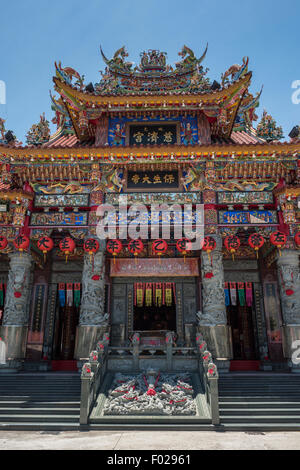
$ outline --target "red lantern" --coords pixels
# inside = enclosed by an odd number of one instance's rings
[[[115,263],[115,258],[118,253],[122,250],[122,244],[120,240],[116,239],[109,239],[107,242],[106,248],[108,252],[112,254],[114,258],[114,265]]]
[[[189,239],[185,238],[182,238],[177,241],[176,246],[177,250],[183,254],[184,256],[184,263],[185,261],[185,256],[188,251],[191,251],[191,242]]]
[[[285,245],[287,241],[287,237],[283,232],[277,231],[275,232],[273,232],[270,237],[270,242],[279,249],[279,253],[281,257],[281,253],[280,249]]]
[[[2,250],[6,248],[8,244],[8,241],[6,237],[2,236],[0,236],[0,250]]]
[[[204,237],[202,249],[207,252],[211,263],[212,265],[212,262],[210,254],[216,247],[216,242],[214,238],[210,236],[205,236],[207,237]]]
[[[258,251],[264,244],[265,240],[263,236],[258,233],[254,233],[249,236],[248,241],[249,245],[256,251],[257,257],[258,259]]]
[[[48,236],[44,236],[40,238],[37,243],[37,247],[43,252],[44,256],[44,260],[46,260],[46,253],[52,250],[54,245],[54,244],[53,240],[49,237]]]
[[[84,241],[84,243],[83,248],[85,252],[89,253],[90,257],[91,261],[92,259],[92,255],[96,253],[98,251],[99,247],[99,243],[96,239],[92,238],[89,238]]]
[[[83,244],[84,251],[89,253],[90,255],[95,253],[98,251],[99,247],[99,242],[95,239],[91,238],[84,240],[84,246]]]
[[[152,244],[152,248],[153,252],[159,256],[159,260],[161,259],[161,255],[167,251],[168,246],[166,241],[162,239],[156,239],[158,240],[154,240]]]
[[[128,245],[128,249],[136,258],[140,252],[141,253],[144,247],[143,242],[139,239],[134,239],[130,241]]]
[[[20,251],[21,252],[27,249],[29,246],[30,241],[28,237],[22,234],[20,234],[14,239],[13,243],[16,249]]]
[[[295,243],[298,249],[299,247],[300,249],[300,232],[297,232],[294,237]]]
[[[208,252],[209,253],[215,249],[216,247],[216,243],[215,239],[210,236],[206,236],[204,239],[202,248],[203,250]]]
[[[224,240],[224,244],[227,250],[232,254],[232,258],[234,259],[234,254],[236,251],[240,246],[240,240],[237,236],[233,235],[229,236],[227,236]]]
[[[66,237],[60,241],[59,246],[60,250],[66,253],[66,261],[67,263],[68,255],[71,253],[75,250],[75,243],[73,239],[69,237]]]

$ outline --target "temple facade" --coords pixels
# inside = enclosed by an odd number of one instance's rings
[[[300,159],[300,133],[298,125],[292,130],[288,141],[282,142],[282,130],[265,110],[259,124],[254,128],[261,91],[253,95],[250,91],[252,73],[248,68],[248,58],[228,68],[218,81],[209,79],[203,63],[206,59],[207,47],[200,58],[185,45],[176,64],[168,65],[166,53],[155,50],[143,51],[139,66],[132,65],[123,46],[109,60],[100,48],[105,66],[98,83],[89,83],[74,69],[55,63],[54,88],[51,98],[57,132],[51,135],[45,115],[28,131],[26,145],[20,143],[0,118],[0,336],[5,345],[6,360],[0,367],[74,371],[106,333],[111,346],[123,347],[138,331],[142,344],[156,346],[171,332],[178,347],[194,345],[197,331],[201,331],[220,370],[273,370],[298,368],[292,359],[296,340],[300,339],[300,285],[299,262],[300,232]],[[201,238],[199,247],[194,241]]]

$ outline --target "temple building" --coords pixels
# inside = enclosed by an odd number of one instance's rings
[[[298,367],[292,360],[295,340],[300,339],[300,285],[299,262],[300,232],[300,131],[297,125],[284,143],[281,128],[266,111],[255,128],[256,112],[262,91],[252,94],[250,90],[252,74],[247,57],[224,72],[219,81],[210,79],[205,65],[207,46],[200,58],[185,45],[176,64],[168,65],[166,53],[155,50],[143,51],[137,67],[128,61],[125,47],[120,48],[110,60],[100,48],[105,67],[97,83],[84,83],[84,77],[72,68],[55,62],[54,91],[50,93],[56,131],[52,136],[45,114],[28,132],[25,146],[6,128],[4,119],[0,120],[0,335],[6,347],[6,362],[0,366],[29,370],[76,370],[104,334],[109,334],[109,345],[120,348],[130,342],[135,333],[139,333],[142,344],[154,346],[165,340],[165,332],[172,332],[177,347],[195,345],[197,330],[201,332],[220,370],[294,370]],[[192,237],[203,228],[202,245],[194,247]],[[104,219],[108,236],[106,240],[99,236],[99,224]],[[184,221],[191,225],[191,237],[181,230]],[[129,236],[137,220],[141,236]],[[173,206],[165,220],[162,205]],[[150,207],[160,207],[154,215]],[[110,212],[99,213],[99,207]]]

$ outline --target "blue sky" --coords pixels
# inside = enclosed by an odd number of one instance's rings
[[[54,61],[61,61],[63,66],[70,66],[85,76],[86,83],[99,81],[100,73],[104,66],[99,50],[100,43],[107,57],[111,57],[118,48],[125,45],[129,53],[129,60],[139,63],[139,53],[148,49],[159,49],[168,53],[168,63],[172,64],[179,59],[178,54],[184,44],[193,49],[196,55],[200,57],[208,41],[208,51],[203,66],[209,68],[208,76],[212,80],[219,80],[222,73],[235,63],[241,64],[244,56],[249,56],[249,69],[254,71],[250,91],[254,93],[264,86],[257,115],[261,116],[264,108],[282,125],[286,140],[293,126],[300,123],[300,104],[292,104],[292,81],[300,80],[299,35],[300,1],[296,0],[214,0],[115,0],[111,1],[91,0],[87,2],[76,0],[2,0],[0,4],[0,42],[1,46],[0,79],[6,83],[6,105],[0,105],[0,117],[6,118],[6,128],[14,130],[18,139],[25,143],[25,136],[32,124],[38,122],[40,114],[44,113],[50,122],[53,116],[48,90],[53,90]],[[56,128],[51,122],[52,132]]]

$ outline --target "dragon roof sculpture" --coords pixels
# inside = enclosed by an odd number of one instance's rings
[[[208,70],[203,68],[200,64],[205,58],[208,47],[208,44],[205,50],[201,57],[197,59],[192,50],[185,45],[178,54],[182,57],[182,60],[176,63],[174,68],[166,63],[166,59],[167,53],[152,49],[144,51],[140,54],[141,60],[139,65],[133,68],[133,63],[129,62],[125,60],[128,54],[124,46],[116,51],[112,59],[107,59],[101,47],[100,50],[102,57],[107,66],[105,73],[102,73],[102,78],[99,83],[95,84],[95,92],[101,94],[110,94],[116,92],[120,94],[133,93],[157,92],[182,91],[201,91],[209,89],[210,85],[209,81],[205,76]]]

